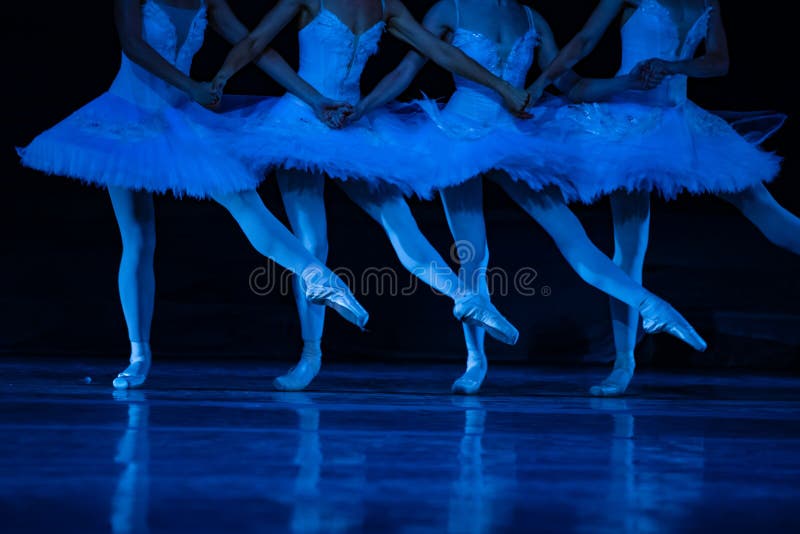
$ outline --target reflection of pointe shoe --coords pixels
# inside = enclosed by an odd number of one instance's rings
[[[656,296],[651,294],[638,307],[643,320],[643,330],[648,333],[667,333],[688,344],[699,351],[705,351],[708,345],[681,314],[676,311],[670,304]]]
[[[338,313],[345,319],[363,330],[369,318],[367,311],[363,308],[346,286],[331,273],[330,279],[325,280],[326,274],[320,267],[309,267],[299,277],[302,288],[306,298],[310,303],[329,307]]]
[[[499,341],[511,345],[516,344],[520,333],[494,306],[488,299],[479,295],[474,294],[457,299],[453,311],[455,317],[459,320],[471,325],[484,328],[487,333]]]
[[[113,386],[117,389],[131,389],[141,387],[144,385],[151,366],[151,360],[149,356],[147,357],[132,358],[130,365],[113,380]]]

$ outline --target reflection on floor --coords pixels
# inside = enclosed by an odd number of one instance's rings
[[[449,365],[328,365],[313,392],[281,393],[270,391],[271,379],[285,366],[236,362],[192,364],[176,362],[158,364],[149,389],[114,393],[109,386],[117,366],[8,358],[0,360],[0,513],[2,532],[349,532],[494,532],[498,531],[631,532],[797,529],[800,523],[800,378],[641,373],[631,395],[623,399],[591,399],[582,394],[605,370],[493,367],[483,396],[454,398],[446,390],[459,369]]]

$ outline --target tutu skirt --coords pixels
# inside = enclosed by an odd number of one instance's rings
[[[177,104],[164,105],[150,111],[112,93],[105,93],[34,139],[30,146],[17,150],[24,165],[46,173],[65,176],[103,187],[117,187],[159,193],[170,191],[179,197],[185,195],[199,198],[256,188],[261,176],[235,156],[230,147],[235,144],[238,134],[235,123],[186,99]]]
[[[534,109],[534,118],[526,120],[516,119],[501,107],[499,103],[482,92],[459,89],[444,108],[429,99],[415,102],[418,110],[414,120],[405,120],[406,125],[415,121],[415,129],[406,128],[406,141],[418,157],[416,166],[399,176],[414,193],[423,198],[430,198],[438,190],[458,185],[486,173],[502,172],[538,191],[549,186],[559,187],[568,197],[576,196],[570,178],[579,169],[569,149],[551,130],[557,126],[553,116],[558,108],[553,102]]]
[[[411,159],[408,142],[410,127],[401,116],[382,110],[342,129],[331,129],[316,117],[310,107],[291,94],[278,98],[263,98],[233,97],[233,103],[226,104],[225,116],[238,121],[242,133],[235,150],[248,165],[265,171],[277,166],[287,169],[315,173],[323,173],[337,180],[360,180],[374,189],[389,187],[405,187],[405,181],[400,178],[407,175],[405,167]]]
[[[563,128],[562,141],[576,150],[575,154],[583,161],[583,169],[572,177],[577,195],[570,198],[590,203],[600,196],[619,190],[638,191],[656,191],[669,200],[684,192],[693,194],[737,192],[763,182],[770,182],[780,171],[781,158],[756,146],[783,125],[786,116],[772,113],[713,114],[688,101],[680,105],[668,107],[626,102],[599,103],[566,106],[557,112],[557,119]]]

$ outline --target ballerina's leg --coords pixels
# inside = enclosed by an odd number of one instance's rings
[[[421,232],[405,199],[399,191],[373,190],[368,184],[356,181],[348,181],[340,184],[349,197],[383,227],[402,264],[407,270],[427,284],[455,301],[454,314],[458,319],[471,324],[482,325],[492,336],[505,343],[514,344],[518,338],[518,332],[494,307],[488,299],[476,294],[463,294],[457,276]]]
[[[579,220],[569,208],[559,190],[553,187],[540,191],[533,191],[527,184],[516,181],[504,174],[496,179],[515,202],[537,221],[554,240],[565,259],[581,278],[591,285],[627,304],[636,308],[643,317],[645,330],[650,333],[665,332],[675,336],[698,350],[705,350],[706,344],[685,319],[667,303],[645,289],[629,277],[592,243]]]
[[[483,186],[481,178],[477,178],[460,185],[444,189],[440,193],[446,216],[455,244],[453,250],[460,264],[459,279],[466,291],[480,294],[488,298],[486,272],[489,257],[483,209]],[[463,328],[467,351],[466,372],[452,384],[452,392],[462,394],[477,394],[484,380],[488,369],[488,361],[484,350],[485,330],[475,325],[464,323]]]
[[[119,293],[131,345],[130,365],[114,380],[114,386],[119,389],[140,387],[145,383],[151,364],[150,335],[155,296],[154,258],[156,237],[155,230],[155,215],[152,194],[116,187],[109,187],[109,193],[120,231],[123,247],[118,279]]]
[[[762,183],[740,192],[734,193],[721,194],[720,196],[735,206],[746,217],[774,244],[796,254],[800,254],[800,219],[780,205]]]
[[[644,262],[649,240],[650,212],[650,196],[648,192],[627,192],[619,191],[610,196],[613,220],[615,248],[613,262],[634,281],[641,284]],[[597,396],[618,396],[624,394],[633,376],[635,368],[635,348],[638,340],[639,310],[612,297],[610,301],[611,316],[616,352],[615,362],[613,371],[604,381],[590,389],[591,394]]]
[[[282,170],[277,173],[278,182],[289,221],[295,235],[306,249],[316,258],[323,263],[327,261],[328,249],[326,210],[324,199],[324,175],[298,171]],[[325,306],[309,303],[297,277],[293,277],[293,284],[297,308],[301,325],[303,347],[299,361],[288,373],[277,378],[274,382],[276,389],[287,391],[299,391],[305,389],[318,374],[321,366],[321,342],[324,326]]]
[[[328,269],[319,259],[315,258],[289,230],[268,210],[255,190],[215,196],[214,199],[228,210],[237,222],[252,245],[259,253],[283,266],[299,276],[307,299],[313,303],[327,305],[339,313],[347,320],[363,328],[368,319],[368,314],[355,299],[343,281]]]

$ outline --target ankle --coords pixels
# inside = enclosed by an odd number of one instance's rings
[[[635,357],[632,352],[624,352],[620,353],[617,353],[614,367],[615,369],[634,370],[636,366]]]
[[[485,366],[487,363],[487,359],[485,354],[483,351],[475,350],[468,350],[467,361],[467,367],[470,368],[476,366]]]
[[[149,342],[131,341],[131,351],[130,360],[132,363],[138,361],[145,361],[150,359],[152,354]]]
[[[308,359],[317,359],[321,358],[322,354],[321,345],[321,340],[304,340],[303,349],[302,348],[301,358]]]

